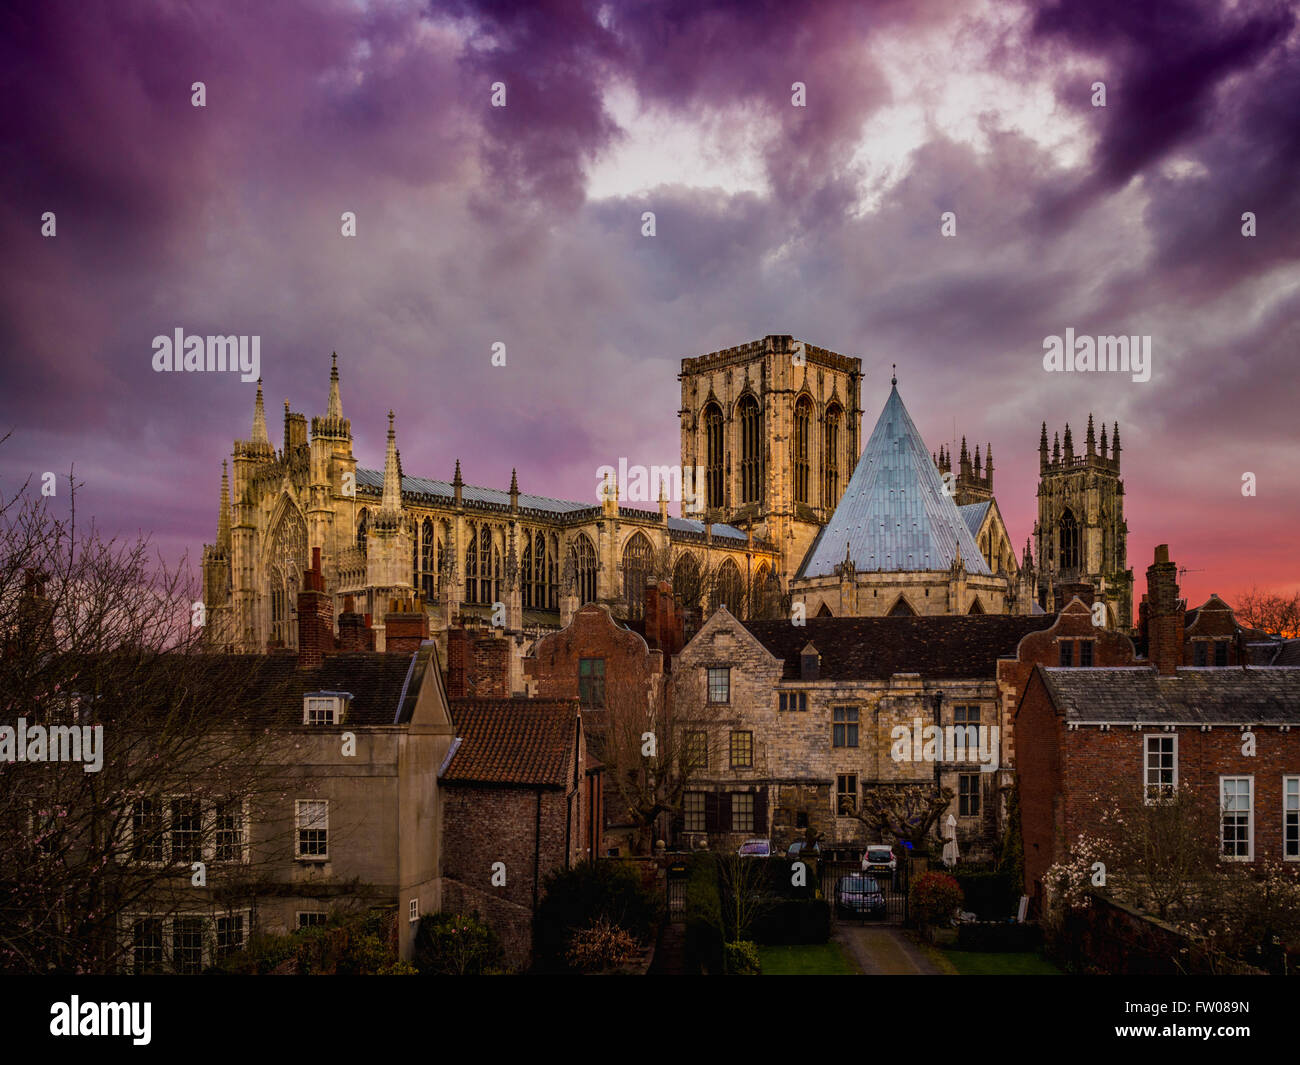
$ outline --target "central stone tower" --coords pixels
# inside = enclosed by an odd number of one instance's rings
[[[770,335],[756,341],[681,361],[681,460],[683,468],[700,468],[704,473],[699,510],[683,512],[709,522],[747,529],[776,546],[780,556],[780,575],[784,584],[799,565],[821,526],[830,518],[850,478],[860,451],[862,361],[787,336]]]

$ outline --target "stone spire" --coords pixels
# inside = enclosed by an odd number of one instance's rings
[[[1104,421],[1101,429],[1100,446],[1100,457],[1104,459],[1107,457],[1108,444],[1107,431]]]
[[[270,446],[266,423],[262,386],[262,381],[260,377],[257,382],[257,389],[251,442],[255,445],[263,445]]]
[[[512,511],[518,511],[518,502],[519,492],[517,480],[517,473],[516,469],[512,468],[512,477],[509,492]]]
[[[454,495],[454,499],[457,506],[461,506],[463,499],[463,487],[464,483],[462,477],[459,459],[455,459],[455,467],[453,481]]]
[[[1047,467],[1048,463],[1049,448],[1045,420],[1042,424],[1039,447],[1040,455],[1040,472],[1045,471]]]
[[[985,477],[990,488],[992,488],[993,463],[991,443],[986,441],[985,454]]]
[[[393,410],[388,413],[389,424],[388,428],[381,513],[395,519],[401,515],[401,504],[400,474],[396,447]]]
[[[1067,463],[1073,460],[1074,452],[1071,430],[1068,421],[1065,426],[1064,437],[1064,455]]]
[[[1060,434],[1058,432],[1054,434],[1053,445],[1053,450],[1052,454],[1053,458],[1053,463],[1059,463],[1061,457],[1060,440]]]
[[[982,477],[982,471],[983,467],[980,447],[978,443],[975,450],[974,467],[975,474],[977,478]]]
[[[1096,441],[1094,429],[1093,415],[1090,411],[1088,418],[1085,443],[1087,456],[1091,457],[1096,454]]]
[[[219,552],[228,555],[231,547],[230,506],[229,484],[227,468],[227,463],[223,461],[218,529],[216,546]]]
[[[337,365],[337,352],[332,354],[332,365],[330,379],[329,395],[326,414],[328,418],[342,418],[342,411],[339,387],[339,375]]]

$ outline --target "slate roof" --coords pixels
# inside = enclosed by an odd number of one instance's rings
[[[1057,619],[1055,614],[1035,616],[1006,615],[852,618],[808,618],[804,626],[794,626],[788,621],[755,621],[743,623],[771,654],[784,661],[783,680],[799,680],[801,650],[810,641],[820,654],[820,679],[828,680],[886,679],[896,673],[918,673],[925,677],[996,677],[996,659],[1015,655],[1019,641],[1028,633],[1049,628]]]
[[[560,516],[600,510],[598,503],[563,500],[520,492],[518,499],[520,507],[554,514]],[[404,497],[433,497],[450,501],[456,496],[454,486],[449,482],[403,475],[401,479],[401,491]],[[462,500],[471,503],[479,503],[508,508],[511,502],[509,491],[465,484],[462,487]],[[383,471],[359,468],[355,471],[357,486],[383,492]],[[702,521],[669,516],[667,523],[671,531],[703,533],[705,527]],[[712,531],[713,536],[731,539],[747,540],[746,532],[728,524],[713,524]],[[641,510],[620,505],[620,511],[644,514],[646,519],[659,523],[659,511]]]
[[[981,526],[992,504],[991,499],[979,502],[968,504],[958,507],[958,512],[965,522],[973,538],[977,537]]]
[[[184,704],[187,695],[211,706],[214,713],[225,713],[233,724],[244,721],[301,727],[304,695],[315,692],[345,692],[354,696],[347,706],[346,723],[361,726],[400,724],[409,721],[418,695],[419,681],[435,650],[431,642],[410,656],[369,652],[326,655],[320,668],[299,671],[297,654],[241,655],[218,654],[195,656],[159,655],[149,664],[120,665],[110,657],[82,662],[70,687],[83,692],[98,690],[103,693],[102,714],[110,721],[114,699],[130,698],[135,709],[163,711]],[[112,688],[127,681],[131,691],[113,693]]]
[[[1300,723],[1300,668],[1270,667],[1179,668],[1174,676],[1161,676],[1152,668],[1037,668],[1052,699],[1068,721],[1081,723],[1158,724],[1245,724]]]
[[[895,383],[837,508],[803,562],[797,577],[817,577],[831,574],[848,552],[859,572],[945,571],[954,563],[959,549],[966,573],[987,575],[991,573],[977,546],[975,538],[951,496],[945,495],[939,471],[900,397]]]
[[[572,772],[571,755],[575,748],[578,711],[575,700],[485,699],[452,699],[451,713],[457,746],[441,776],[446,783],[483,784],[566,788]]]

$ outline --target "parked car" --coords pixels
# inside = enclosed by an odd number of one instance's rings
[[[835,893],[835,904],[837,917],[870,917],[885,918],[887,910],[887,904],[878,882],[874,877],[859,874],[840,877],[837,882]]]
[[[892,875],[897,869],[897,860],[890,845],[868,845],[862,859],[861,867],[864,872],[888,870]]]
[[[820,847],[819,843],[813,843],[810,849],[806,841],[797,841],[790,844],[787,853],[787,858],[796,858],[806,851],[815,857],[820,857]]]
[[[743,857],[771,857],[771,841],[765,838],[759,839],[746,840],[738,850],[738,854]]]

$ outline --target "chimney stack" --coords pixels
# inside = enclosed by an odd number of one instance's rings
[[[364,616],[355,610],[355,602],[353,596],[345,596],[343,609],[339,617],[339,650],[345,653],[359,653],[373,650],[373,632],[369,629]]]
[[[1156,546],[1154,563],[1147,569],[1148,591],[1146,597],[1148,641],[1148,658],[1162,675],[1173,675],[1182,663],[1184,637],[1185,603],[1178,598],[1177,567],[1170,559],[1168,544]]]
[[[333,619],[333,599],[325,593],[324,578],[321,569],[320,547],[314,547],[312,553],[312,568],[304,572],[303,587],[297,598],[298,628],[298,667],[305,670],[318,668],[322,664],[324,653],[334,650]]]

